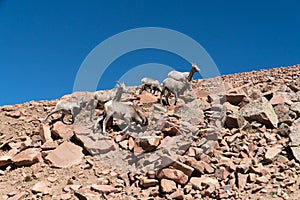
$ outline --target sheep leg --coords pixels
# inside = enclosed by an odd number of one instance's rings
[[[71,110],[72,122],[73,125],[75,121],[75,114],[73,110]]]
[[[165,95],[165,86],[162,90],[161,94],[160,95],[160,102],[163,107],[162,97],[164,93]]]
[[[151,86],[151,91],[150,92],[155,95],[156,90],[154,86]]]
[[[139,92],[140,95],[143,91],[144,89],[145,91],[145,85],[142,85],[142,87]]]
[[[94,119],[94,113],[96,105],[95,106],[95,101],[93,98],[90,103],[91,107],[90,118],[91,123]]]
[[[102,114],[101,116],[99,116],[95,123],[93,128],[93,132],[97,132],[96,131],[100,122],[101,121],[102,121],[104,117],[103,116]]]
[[[165,96],[166,105],[170,105],[168,100],[170,95],[170,91],[167,91],[167,94]]]
[[[55,109],[47,115],[44,120],[45,123],[49,117],[53,114],[61,110]]]
[[[103,132],[106,136],[107,135],[106,128],[106,127],[108,120],[113,116],[111,115],[106,115],[103,121]]]
[[[121,134],[127,131],[130,126],[131,122],[130,117],[125,117],[124,120],[126,124],[127,122],[127,126],[121,131],[120,132]]]
[[[174,106],[175,105],[176,105],[178,99],[178,95],[177,91],[174,92],[175,98]]]

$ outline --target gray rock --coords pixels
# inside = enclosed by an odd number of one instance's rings
[[[278,120],[277,116],[272,106],[267,100],[267,99],[263,97],[262,98],[258,98],[258,99],[253,101],[241,108],[240,113],[246,120],[250,122],[255,121],[261,122],[263,124],[270,127],[273,127],[277,128]]]

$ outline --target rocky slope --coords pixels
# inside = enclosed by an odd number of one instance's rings
[[[148,117],[150,124],[146,127],[132,126],[125,136],[117,133],[124,127],[124,122],[119,120],[114,121],[107,138],[102,134],[101,129],[92,130],[94,124],[89,121],[89,108],[85,107],[76,118],[73,125],[67,116],[62,122],[59,118],[60,114],[54,114],[47,122],[43,122],[44,117],[54,108],[58,100],[33,102],[17,105],[0,107],[0,199],[149,199],[256,199],[263,198],[286,199],[299,199],[300,174],[300,64],[291,67],[271,69],[224,76],[211,79],[193,81],[193,92],[189,92],[182,96],[177,105],[168,107],[159,105],[159,96],[144,92],[140,96],[136,87],[129,88],[130,93],[123,95],[123,100],[132,102],[134,106]],[[87,104],[93,94],[83,92],[67,95],[62,98],[71,101],[83,97]],[[100,106],[97,111],[98,116],[102,111]]]

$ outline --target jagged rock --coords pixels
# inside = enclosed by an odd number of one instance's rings
[[[6,112],[5,115],[13,118],[19,118],[21,116],[21,112],[17,110],[18,111],[14,111]]]
[[[237,105],[242,102],[242,101],[246,96],[245,94],[235,93],[229,93],[231,94],[226,94],[226,100],[230,103],[234,105]]]
[[[179,190],[176,191],[169,195],[171,196],[168,196],[172,199],[180,200],[184,199],[184,191],[179,189]]]
[[[150,179],[146,178],[144,178],[140,180],[140,182],[141,186],[145,188],[152,187],[158,185],[159,181],[153,178],[148,178]]]
[[[244,189],[246,185],[248,176],[248,174],[244,174],[238,173],[237,175],[238,185],[239,190],[240,189]]]
[[[40,134],[42,138],[43,142],[49,141],[53,141],[52,137],[51,136],[51,131],[49,126],[44,124],[42,124],[40,128]]]
[[[257,183],[268,183],[269,181],[269,179],[265,176],[260,176],[262,177],[257,177],[256,180]]]
[[[193,168],[185,164],[178,161],[176,161],[173,163],[173,167],[181,171],[189,177],[191,176],[194,170]]]
[[[76,132],[75,136],[78,140],[82,142],[85,148],[91,155],[96,156],[100,156],[101,154],[105,154],[113,152],[117,149],[117,147],[115,143],[112,139],[106,137],[100,134],[95,134],[87,132],[87,133],[81,132],[83,133],[78,132],[77,127],[76,128]]]
[[[53,125],[52,132],[56,137],[61,138],[66,140],[70,140],[73,135],[74,135],[74,131],[72,127],[72,126],[67,125],[60,121],[57,122]]]
[[[161,139],[161,137],[157,136],[141,136],[143,137],[139,137],[136,142],[138,145],[138,146],[142,147],[145,152],[151,151],[156,148],[159,144]]]
[[[33,193],[37,193],[48,194],[51,192],[50,183],[47,181],[41,181],[37,183],[33,186],[32,191]]]
[[[204,176],[200,177],[201,178],[197,177],[193,177],[190,179],[190,183],[191,183],[194,189],[201,190],[203,186],[207,185],[212,184],[217,188],[219,187],[219,183],[217,179]]]
[[[74,192],[76,197],[77,197],[81,200],[98,200],[102,198],[102,194],[101,194],[97,192],[92,191],[88,188],[83,188],[78,190],[77,190]]]
[[[296,112],[298,117],[300,117],[300,102],[296,102],[292,103],[292,104],[290,108],[290,110]]]
[[[41,154],[40,149],[34,148],[30,148],[23,151],[22,151],[16,155],[11,158],[12,162],[17,166],[24,166],[31,165],[38,162],[42,161],[42,157]]]
[[[282,146],[280,145],[275,145],[272,147],[267,149],[265,156],[265,159],[268,161],[272,161],[280,154],[282,150]]]
[[[249,158],[244,158],[237,167],[239,169],[244,173],[247,173],[249,169],[252,165],[252,160]]]
[[[92,185],[91,188],[96,191],[102,193],[106,193],[117,192],[118,190],[118,189],[110,185]]]
[[[12,156],[8,155],[2,155],[4,156],[0,156],[0,167],[6,166],[10,164],[11,162],[11,160]]]
[[[286,96],[280,95],[279,94],[274,96],[273,96],[271,100],[270,101],[270,102],[272,105],[285,104],[285,103],[291,105],[292,103],[293,102],[285,97]]]
[[[51,166],[61,168],[66,168],[80,163],[83,157],[82,148],[70,142],[66,142],[68,141],[64,142],[60,145],[54,150],[48,154],[48,155],[45,159]]]
[[[281,123],[292,124],[292,123],[296,117],[296,114],[289,110],[289,107],[283,104],[279,104],[274,107],[274,110],[277,116],[279,121],[277,122]]]
[[[277,128],[278,120],[277,116],[272,106],[267,100],[267,99],[263,97],[253,101],[241,108],[240,113],[244,118],[250,122],[255,121],[261,122],[262,123],[266,125],[266,126],[273,127]]]
[[[165,169],[161,169],[163,170],[158,171],[157,176],[158,179],[169,179],[175,181],[177,183],[181,184],[185,184],[188,180],[188,176],[183,173],[182,171],[176,169],[172,169],[166,168]]]
[[[166,179],[161,179],[160,184],[160,188],[163,193],[171,193],[175,191],[177,189],[176,184],[174,181]]]
[[[290,137],[291,142],[291,146],[300,146],[300,118],[295,121],[294,122],[290,130],[289,139]]]
[[[157,101],[157,97],[156,97],[153,95],[149,93],[144,93],[138,96],[140,98],[140,102],[143,104],[156,103]]]
[[[47,141],[41,146],[42,150],[52,150],[58,147],[58,146],[57,142],[53,141],[48,141],[50,140]]]
[[[6,200],[20,200],[25,199],[26,195],[27,197],[27,192],[22,191],[22,192],[19,193],[14,195],[14,196],[11,197]],[[0,198],[1,200],[1,196]]]

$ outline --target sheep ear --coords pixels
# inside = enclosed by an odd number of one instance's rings
[[[116,81],[116,83],[119,87],[121,83],[118,81]]]

